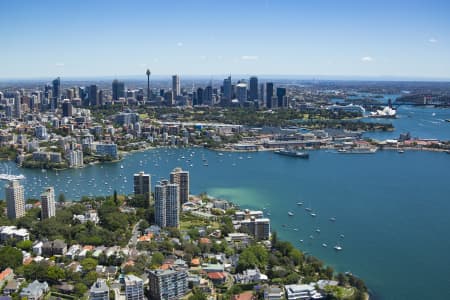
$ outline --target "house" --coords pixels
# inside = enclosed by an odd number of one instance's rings
[[[26,287],[21,290],[20,296],[21,298],[25,298],[29,300],[39,300],[44,298],[45,294],[49,291],[49,287],[47,283],[48,282],[42,282],[42,283],[36,280],[35,280]]]
[[[43,243],[41,241],[37,242],[37,243],[33,245],[32,250],[35,255],[42,255],[42,249]]]
[[[209,272],[207,275],[208,279],[210,279],[214,284],[218,284],[219,285],[225,283],[226,279],[226,276],[224,272]]]
[[[258,270],[260,269],[249,269],[242,272],[244,273],[241,274],[236,274],[234,277],[236,282],[239,283],[245,284],[250,283],[254,283],[263,281],[267,281],[268,279],[267,275],[263,274]]]
[[[268,286],[264,291],[264,299],[267,300],[279,300],[284,299],[284,292],[282,288],[278,286]]]
[[[20,284],[15,279],[11,279],[11,281],[10,279],[5,287],[4,286],[3,293],[6,295],[10,295],[17,292],[19,289]]]
[[[293,284],[291,285],[285,285],[286,296],[287,300],[312,299],[321,299],[322,295],[317,291],[316,290],[313,284]]]
[[[13,270],[11,268],[7,268],[1,272],[0,275],[0,286],[4,286],[2,285],[7,282],[13,278],[14,276]]]
[[[63,241],[58,239],[54,241],[48,241],[43,244],[42,249],[42,254],[46,256],[61,255],[65,255],[67,252],[67,244]]]

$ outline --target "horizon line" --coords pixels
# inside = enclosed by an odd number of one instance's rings
[[[236,73],[235,75],[229,73],[205,74],[184,74],[176,73],[174,74],[163,74],[151,75],[149,79],[166,80],[164,79],[171,80],[171,76],[176,75],[187,78],[198,79],[213,79],[212,77],[226,78],[229,76],[237,78],[245,78],[253,76],[268,79],[290,79],[306,81],[379,81],[420,82],[450,82],[450,77],[415,76],[391,75],[337,75],[315,74],[317,75],[301,74],[240,74]],[[99,75],[91,76],[87,75],[73,76],[64,76],[60,75],[50,76],[32,76],[26,77],[20,76],[4,77],[0,77],[0,82],[21,81],[33,81],[52,80],[59,77],[67,81],[89,80],[98,79],[96,80],[117,79],[133,80],[141,78],[146,81],[146,77],[145,73],[141,75],[136,74],[120,75],[122,76],[113,75]]]

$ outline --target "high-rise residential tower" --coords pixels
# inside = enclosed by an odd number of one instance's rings
[[[9,185],[5,187],[5,195],[7,206],[7,215],[9,219],[14,219],[19,218],[25,216],[25,207],[24,192],[24,188],[17,179],[12,181],[10,181]]]
[[[151,197],[151,176],[150,174],[146,174],[142,171],[134,175],[134,194],[137,195],[143,195],[150,203]]]
[[[14,96],[14,114],[15,118],[16,118],[20,119],[22,115],[21,98],[22,98],[20,92],[18,91],[17,90]]]
[[[173,75],[172,78],[172,88],[173,94],[175,98],[181,95],[180,83],[180,79],[178,75]]]
[[[180,168],[175,168],[170,174],[170,182],[173,184],[178,184],[179,186],[179,195],[180,205],[189,201],[190,186],[189,177],[189,171],[184,171]]]
[[[42,209],[41,214],[41,218],[44,219],[50,218],[55,216],[56,214],[55,201],[55,197],[54,188],[52,187],[47,187],[41,195],[41,207]]]
[[[60,77],[58,77],[52,81],[52,94],[51,109],[54,110],[56,109],[60,100],[61,96],[61,84]]]
[[[180,210],[179,197],[179,188],[178,184],[172,184],[167,180],[163,180],[155,186],[155,220],[157,225],[163,228],[166,227],[178,227],[179,223],[179,214]]]

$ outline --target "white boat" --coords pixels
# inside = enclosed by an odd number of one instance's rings
[[[344,234],[340,234],[340,238],[344,238],[345,237]]]
[[[302,239],[300,239],[300,243],[303,243],[305,241]]]
[[[324,243],[323,242],[322,247],[326,247],[325,248],[328,246],[326,245],[328,244]]]
[[[330,220],[331,222],[335,222],[336,220],[336,218],[335,217],[331,217]]]
[[[405,151],[401,149],[397,151],[399,152],[397,153],[403,154]]]
[[[298,231],[298,228],[295,228],[292,230],[297,231]]]
[[[342,247],[338,245],[334,246],[334,249],[337,251],[341,251],[342,249]]]
[[[318,215],[316,213],[312,213],[310,214],[312,217],[316,217]]]
[[[303,202],[297,202],[298,207],[299,206],[303,205]]]
[[[221,153],[218,153],[219,156],[223,156],[225,154]]]
[[[122,165],[120,165],[120,168],[123,169],[125,167]]]
[[[288,214],[290,216],[294,216],[294,213],[289,211]]]
[[[318,233],[322,232],[319,230],[321,229],[319,229],[314,230]]]
[[[306,207],[308,208],[305,208],[306,211],[311,212],[312,210],[313,209]]]

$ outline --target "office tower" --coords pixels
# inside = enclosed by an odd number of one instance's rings
[[[184,171],[180,168],[175,168],[170,174],[170,182],[173,184],[178,184],[179,186],[179,195],[180,205],[189,201],[190,186],[189,177],[189,171]]]
[[[224,79],[223,84],[223,91],[224,101],[223,101],[225,105],[229,105],[231,103],[232,97],[232,87],[231,76],[227,77],[229,78]]]
[[[125,299],[128,300],[143,300],[144,298],[144,293],[143,280],[140,278],[134,275],[126,275],[124,279],[125,285]]]
[[[71,117],[73,112],[71,111],[73,110],[72,103],[67,99],[65,99],[62,104],[62,111],[63,117]]]
[[[57,108],[59,100],[60,100],[61,96],[61,86],[60,77],[58,77],[52,81],[52,94],[51,109],[54,110]]]
[[[179,223],[179,212],[180,208],[179,199],[179,188],[178,184],[171,184],[166,180],[162,180],[159,184],[155,186],[155,220],[157,225],[163,228],[166,227],[178,227]]]
[[[267,81],[265,90],[266,102],[266,107],[268,108],[272,108],[272,102],[274,87],[272,82],[268,82]]]
[[[174,93],[173,91],[169,91],[164,94],[164,100],[166,104],[166,105],[171,106],[175,105],[174,104]]]
[[[112,92],[113,100],[117,100],[120,98],[125,97],[125,87],[124,82],[118,81],[116,78],[112,83]]]
[[[258,100],[258,79],[256,76],[252,76],[251,78],[250,76],[249,87],[249,99],[250,101],[254,101]]]
[[[203,95],[204,91],[202,87],[201,89],[200,86],[197,90],[197,103],[193,105],[202,105],[203,103]]]
[[[206,87],[203,92],[202,103],[206,105],[213,105],[213,90],[211,85],[210,85]]]
[[[173,75],[172,78],[172,90],[175,98],[181,95],[180,86],[180,79],[178,75]]]
[[[286,95],[286,88],[283,88],[279,87],[276,89],[276,93],[278,105],[279,108],[285,107],[285,100],[284,102]]]
[[[187,293],[188,289],[188,275],[186,270],[151,270],[147,271],[149,282],[150,298],[156,300],[181,299]]]
[[[9,186],[5,186],[5,195],[7,206],[7,215],[9,219],[14,219],[19,218],[25,216],[25,207],[24,192],[24,188],[17,179],[9,182]]]
[[[86,107],[87,106],[97,106],[98,104],[98,89],[97,85],[90,85],[89,88],[88,95],[88,99]]]
[[[105,280],[103,279],[97,279],[97,280],[91,287],[89,293],[89,300],[109,300],[109,288]]]
[[[247,101],[247,84],[242,82],[236,85],[236,90],[237,98],[239,101],[239,102],[241,105]]]
[[[143,195],[149,202],[151,199],[151,176],[150,174],[146,174],[142,171],[134,175],[134,194],[137,195]]]
[[[151,73],[149,69],[146,70],[147,80],[147,101],[150,101],[150,77]]]
[[[20,119],[22,116],[21,97],[22,99],[20,92],[18,91],[17,90],[14,96],[14,114],[15,118]]]
[[[55,197],[54,188],[52,187],[47,187],[41,195],[41,209],[42,207],[41,215],[41,219],[47,219],[55,216],[56,212],[55,203]]]

